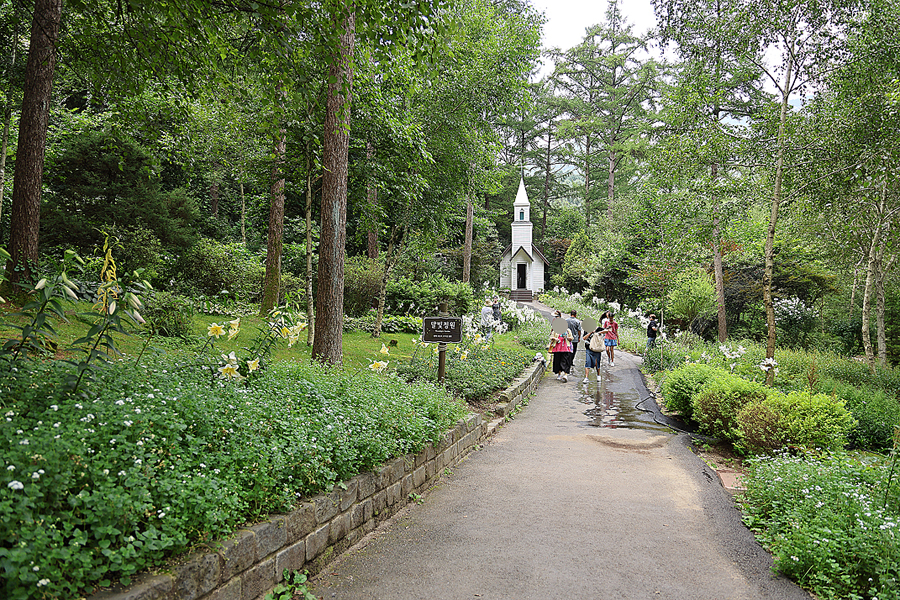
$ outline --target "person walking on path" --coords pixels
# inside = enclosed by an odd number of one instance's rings
[[[648,352],[654,348],[656,344],[657,335],[659,326],[655,315],[651,313],[649,316],[649,322],[647,328],[647,350]]]
[[[498,322],[498,323],[502,321],[501,308],[499,297],[495,296],[493,299],[492,308],[492,313],[494,321]]]
[[[567,374],[571,374],[571,369],[574,363],[578,345],[582,337],[582,327],[581,322],[577,317],[577,310],[570,310],[570,316],[566,318],[568,329],[572,336],[571,343],[571,351],[569,354],[565,367],[565,371]]]
[[[551,364],[553,373],[556,374],[556,379],[565,383],[567,380],[566,364],[571,348],[570,338],[571,334],[567,328],[565,330],[554,328],[551,332],[550,339],[548,345],[548,350],[551,354],[552,358]],[[554,320],[561,319],[561,313],[557,309],[553,314]]]
[[[484,305],[481,311],[480,327],[485,338],[490,339],[494,323],[494,316],[493,311],[492,302],[489,298],[484,300]]]
[[[595,368],[599,385],[601,374],[600,367],[603,354],[602,346],[603,348],[603,327],[598,325],[594,330],[586,334],[583,339],[585,342],[585,375],[583,383],[588,383],[590,370]],[[591,350],[592,343],[598,350]]]
[[[604,342],[609,361],[610,367],[615,366],[615,348],[618,344],[618,324],[614,318],[614,313],[610,311],[604,331]]]

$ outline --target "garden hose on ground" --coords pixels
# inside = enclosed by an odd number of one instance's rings
[[[677,420],[662,414],[655,400],[655,396],[651,391],[650,394],[638,402],[634,407],[643,412],[652,414],[653,421],[659,425],[672,429],[680,433],[688,434],[691,438],[692,442],[700,442],[710,444],[720,442],[718,438],[702,435],[685,428],[684,424]],[[649,400],[653,400],[654,408],[645,408],[640,405]]]

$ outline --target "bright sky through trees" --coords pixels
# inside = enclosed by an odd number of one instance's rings
[[[548,19],[544,26],[542,44],[546,48],[558,47],[565,51],[582,41],[586,28],[602,22],[609,3],[602,0],[531,0],[532,5]],[[651,0],[620,0],[620,7],[630,24],[634,26],[633,34],[642,34],[657,24]],[[545,74],[546,65],[541,74]]]

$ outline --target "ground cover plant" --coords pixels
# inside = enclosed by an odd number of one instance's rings
[[[896,461],[877,457],[866,457],[838,452],[833,454],[766,457],[753,459],[747,463],[746,490],[741,499],[744,521],[774,556],[776,570],[790,577],[823,599],[847,598],[888,600],[900,598],[900,492]]]
[[[100,372],[81,398],[67,394],[61,383],[68,369],[61,363],[26,363],[2,375],[0,516],[0,561],[5,575],[1,594],[4,598],[73,597],[115,581],[128,582],[131,575],[195,544],[224,534],[267,513],[288,510],[298,497],[328,489],[338,481],[435,441],[467,411],[443,390],[427,383],[409,387],[404,380],[363,370],[326,369],[307,362],[281,362],[264,371],[251,386],[222,378],[212,382],[204,371],[163,361],[141,366],[126,363]]]

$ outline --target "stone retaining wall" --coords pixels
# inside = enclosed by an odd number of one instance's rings
[[[517,405],[535,389],[544,373],[546,364],[540,362],[532,365],[500,395],[503,401],[497,406],[495,419],[485,423],[481,415],[471,414],[446,433],[436,446],[430,445],[421,452],[394,459],[372,472],[359,475],[338,486],[331,492],[310,498],[289,514],[272,516],[269,520],[236,532],[230,539],[189,556],[184,562],[164,573],[137,577],[135,584],[126,589],[116,589],[95,594],[89,600],[260,600],[280,582],[284,570],[307,570],[314,574],[410,502],[412,494],[422,493],[434,484],[447,468],[452,467],[484,440],[494,434]]]

